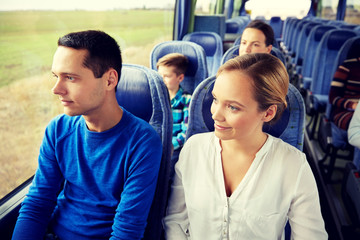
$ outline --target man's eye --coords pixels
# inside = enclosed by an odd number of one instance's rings
[[[70,76],[67,76],[67,80],[68,79],[71,81],[75,80],[75,78]]]

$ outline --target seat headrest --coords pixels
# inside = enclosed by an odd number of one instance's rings
[[[351,30],[342,30],[338,29],[340,30],[331,30],[333,31],[329,34],[328,41],[327,45],[328,49],[333,50],[339,50],[342,46],[349,38],[357,36],[356,35],[356,33]]]
[[[226,21],[226,33],[238,33],[239,27],[239,23],[235,21]]]
[[[278,121],[274,123],[276,124],[271,125],[266,123],[263,126],[263,131],[275,137],[280,137],[280,136],[284,131],[289,123],[290,113],[289,107],[287,107],[283,112],[280,119],[276,120]],[[288,104],[289,104],[289,99],[287,95],[286,99]]]
[[[197,54],[196,50],[195,50],[192,45],[196,43],[194,43],[186,41],[170,41],[168,42],[164,42],[161,46],[161,47],[154,49],[154,55],[157,56],[156,62],[162,57],[170,53],[181,53],[187,57],[189,62],[187,70],[185,74],[187,76],[193,77],[195,76],[198,69],[198,60],[199,56]],[[200,47],[202,47],[197,44],[196,45]]]
[[[320,25],[320,23],[312,22],[310,24],[309,22],[305,28],[305,34],[307,37],[310,33],[310,32],[314,27],[315,26]]]
[[[214,131],[214,120],[213,122],[211,111],[210,112],[212,101],[213,103],[213,97],[212,92],[214,85],[214,81],[207,89],[207,91],[204,97],[202,109],[202,113],[205,124],[209,131]]]
[[[355,58],[359,58],[360,56],[360,37],[356,38],[358,39],[354,39],[352,43],[350,48],[349,49],[347,56],[347,59]]]
[[[327,31],[337,28],[335,26],[325,25],[327,26],[323,25],[325,26],[319,26],[315,31],[314,37],[315,41],[320,41],[321,39]]]
[[[121,75],[120,80],[117,87],[116,97],[119,104],[121,106],[132,113],[136,116],[148,122],[151,118],[152,114],[152,101],[151,94],[148,77],[142,69],[132,68],[127,66],[123,66]]]
[[[270,22],[280,22],[281,20],[281,18],[277,16],[273,16],[272,18],[271,16]]]
[[[214,36],[213,36],[209,34],[200,32],[196,32],[189,35],[185,38],[182,40],[185,40],[197,43],[204,48],[205,52],[207,56],[212,56],[215,54],[216,50],[217,42]]]

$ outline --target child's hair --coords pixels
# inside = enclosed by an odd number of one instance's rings
[[[175,72],[177,75],[184,74],[185,74],[186,71],[188,66],[188,61],[187,57],[182,54],[178,53],[171,53],[169,54],[168,54],[159,59],[157,63],[157,68],[158,70],[159,66],[174,66],[175,68]]]

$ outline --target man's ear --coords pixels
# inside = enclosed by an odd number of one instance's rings
[[[118,80],[119,82],[118,75],[118,74],[116,70],[111,68],[111,69],[108,70],[107,75],[107,80],[106,78],[107,83],[107,87],[112,90],[113,88],[114,90],[117,86]]]
[[[266,122],[270,122],[276,115],[277,110],[277,106],[276,105],[272,105],[264,112],[263,121]]]

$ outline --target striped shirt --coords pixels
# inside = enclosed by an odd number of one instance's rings
[[[329,100],[332,105],[332,112],[333,120],[336,125],[342,129],[347,130],[354,111],[351,107],[354,102],[358,102],[360,97],[360,58],[352,58],[344,61],[342,65],[341,64],[335,73],[333,81],[332,80],[329,96]]]
[[[172,143],[174,147],[174,150],[177,150],[181,148],[185,142],[186,132],[188,124],[189,108],[190,101],[191,97],[191,95],[187,93],[180,87],[174,98],[171,101],[171,106],[173,118],[173,132]]]

